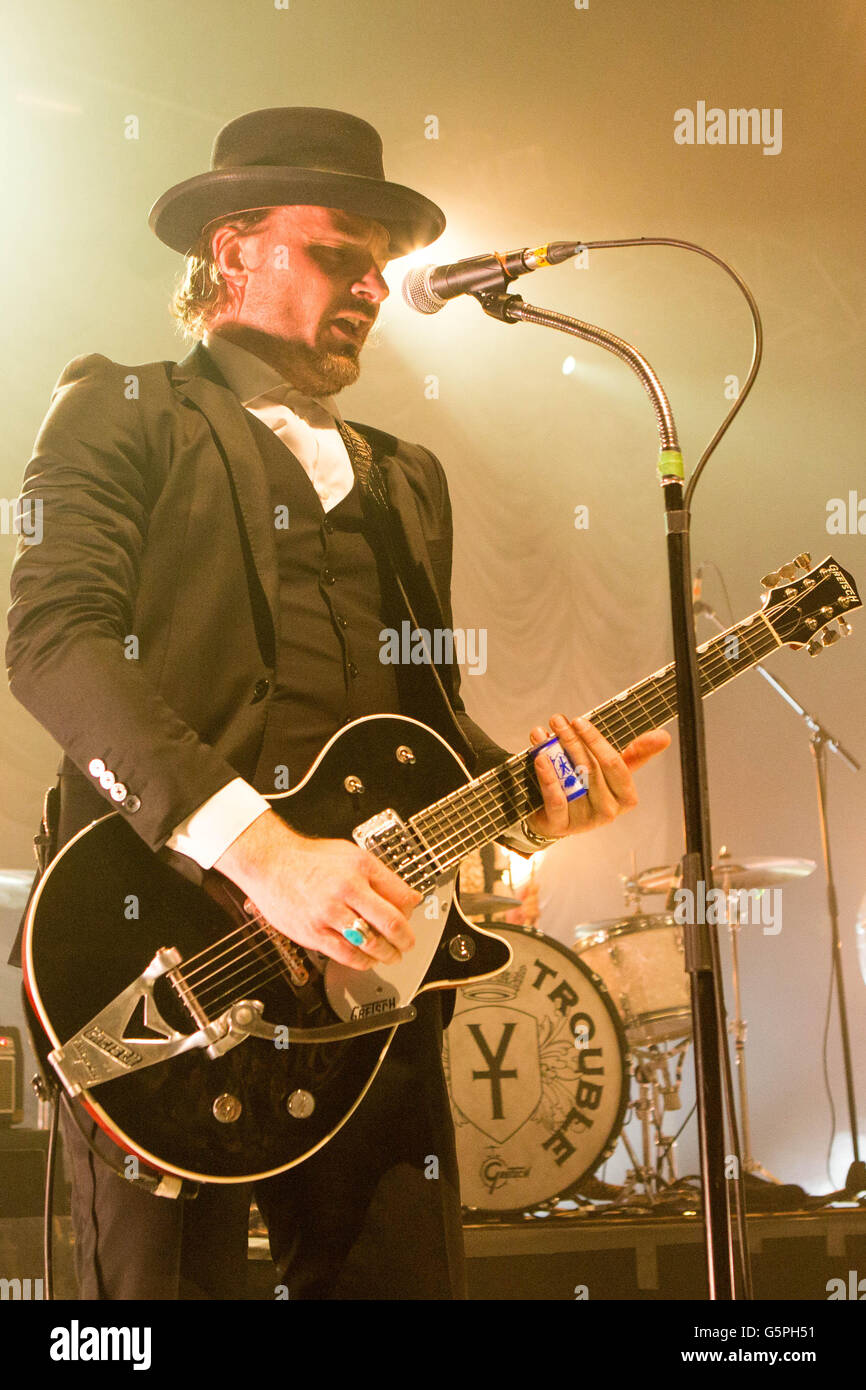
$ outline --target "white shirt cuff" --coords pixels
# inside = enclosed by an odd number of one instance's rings
[[[270,807],[269,801],[242,778],[236,778],[218,791],[175,828],[167,843],[168,848],[191,858],[204,869],[209,869],[248,826]]]

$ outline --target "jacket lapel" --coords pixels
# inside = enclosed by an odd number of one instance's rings
[[[185,359],[174,367],[173,380],[177,392],[205,417],[228,474],[239,520],[243,528],[251,559],[268,605],[274,632],[278,631],[278,572],[275,537],[270,508],[270,492],[264,461],[241,403],[228,386],[203,344],[197,343]]]

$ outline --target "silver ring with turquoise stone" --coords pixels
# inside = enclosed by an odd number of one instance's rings
[[[356,917],[350,926],[342,928],[342,934],[349,944],[359,947],[369,944],[372,934],[372,929],[362,918]]]

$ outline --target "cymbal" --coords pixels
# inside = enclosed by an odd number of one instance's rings
[[[25,906],[28,898],[35,874],[35,870],[0,870],[0,908],[8,908],[12,909]]]
[[[466,916],[476,916],[480,915],[489,916],[496,912],[521,906],[521,900],[495,894],[480,892],[459,894],[459,905]]]
[[[773,857],[768,856],[732,858],[723,855],[712,869],[715,885],[724,889],[763,889],[807,877],[816,870],[816,862],[808,859]],[[679,863],[645,870],[635,878],[634,885],[638,892],[645,894],[659,894],[668,892],[679,887],[681,879],[681,869]]]

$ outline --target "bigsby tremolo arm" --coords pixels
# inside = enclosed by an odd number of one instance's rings
[[[267,1022],[263,1016],[264,1006],[260,1000],[239,999],[217,1017],[187,1034],[172,1028],[162,1016],[152,993],[156,980],[179,967],[183,958],[175,948],[160,948],[144,972],[76,1034],[49,1054],[49,1059],[67,1092],[73,1096],[113,1079],[168,1060],[194,1049],[204,1049],[213,1060],[250,1037],[261,1038],[284,1048],[291,1044],[309,1045],[333,1041],[345,1041],[362,1034],[392,1027],[416,1018],[416,1009],[411,1005],[366,1019],[302,1029]],[[143,999],[145,1028],[162,1036],[142,1038],[128,1035],[129,1022]]]

